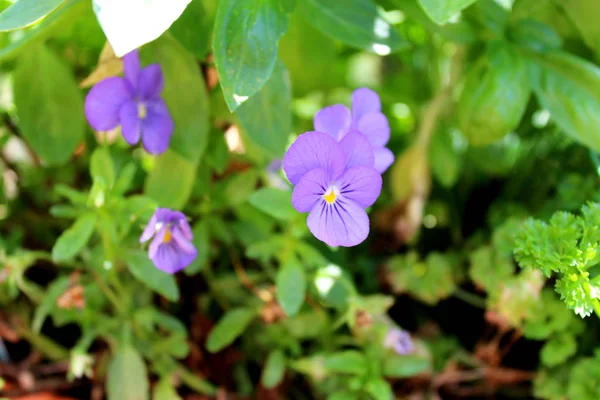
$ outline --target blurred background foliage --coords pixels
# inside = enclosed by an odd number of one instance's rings
[[[600,398],[599,283],[600,163],[600,8],[595,0],[193,0],[166,33],[140,49],[143,63],[160,62],[165,78],[164,96],[177,126],[168,152],[154,157],[127,145],[118,132],[93,132],[84,120],[83,101],[87,89],[101,79],[122,73],[122,63],[114,54],[97,19],[102,0],[43,0],[28,9],[29,0],[0,1],[0,21],[0,391],[10,399],[32,392],[53,392],[76,398],[120,400],[232,398],[353,400],[498,398],[503,399],[596,400]],[[378,91],[393,132],[389,145],[397,160],[384,177],[384,190],[371,212],[371,233],[367,241],[356,248],[330,248],[314,239],[290,203],[290,189],[278,162],[296,135],[313,129],[312,117],[322,107],[336,103],[348,104],[353,89],[365,86]],[[181,209],[191,218],[198,257],[184,272],[171,277],[152,267],[137,239],[156,206]],[[410,331],[416,348],[410,355],[399,355],[384,346],[386,332],[397,327]],[[253,94],[245,100],[235,97],[240,92]]]

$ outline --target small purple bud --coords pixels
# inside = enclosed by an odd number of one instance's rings
[[[410,353],[414,350],[414,345],[410,337],[409,333],[400,329],[396,328],[391,328],[388,332],[385,338],[384,343],[384,347],[392,349],[399,355],[404,355]]]

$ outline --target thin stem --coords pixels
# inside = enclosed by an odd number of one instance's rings
[[[481,298],[481,297],[460,288],[456,288],[453,295],[459,299],[475,307],[485,309],[486,307],[485,299]]]
[[[107,283],[101,278],[99,274],[93,273],[95,281],[97,282],[98,286],[112,304],[119,314],[126,314],[126,309],[123,302],[119,301],[113,290],[109,287]]]

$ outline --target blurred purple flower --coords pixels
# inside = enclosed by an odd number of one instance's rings
[[[307,219],[307,225],[315,237],[331,246],[354,246],[365,240],[369,232],[369,219],[364,209],[372,205],[380,194],[382,183],[381,175],[373,167],[374,156],[366,136],[355,130],[350,130],[339,143],[326,133],[318,132],[308,132],[299,136],[286,152],[283,163],[285,173],[290,181],[295,186],[292,196],[292,204],[297,211],[310,213]]]
[[[153,64],[141,69],[138,51],[134,50],[123,57],[124,69],[124,77],[108,77],[97,84],[90,90],[85,102],[85,113],[89,123],[95,130],[104,131],[114,129],[120,124],[123,136],[129,144],[136,145],[141,139],[144,147],[150,154],[159,154],[167,150],[174,127],[168,108],[160,96],[164,85],[163,77],[160,65]]]
[[[354,91],[352,95],[352,113],[343,105],[335,105],[323,108],[314,116],[314,126],[316,131],[328,133],[339,142],[352,130],[357,130],[366,136],[373,149],[375,169],[382,173],[394,162],[394,154],[385,147],[390,137],[390,127],[387,119],[381,111],[381,103],[378,94],[368,88],[361,88]]]
[[[197,257],[197,251],[192,242],[193,234],[184,214],[178,211],[173,211],[166,208],[158,208],[151,218],[140,239],[140,242],[145,242],[154,237],[149,247],[149,257],[153,262],[156,267],[165,272],[173,274],[186,267]]]
[[[384,347],[392,349],[399,355],[404,355],[410,353],[414,350],[414,345],[410,337],[409,333],[400,329],[396,328],[391,328],[388,332],[385,338],[384,343]]]

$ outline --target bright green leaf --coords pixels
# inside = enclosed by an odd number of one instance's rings
[[[145,184],[144,191],[147,196],[157,201],[161,207],[180,209],[184,207],[188,200],[191,194],[194,180],[196,175],[196,163],[189,161],[171,150],[167,150],[167,152],[158,157],[152,170],[147,177]]]
[[[176,389],[171,382],[169,378],[162,378],[155,386],[153,390],[153,400],[180,400],[182,399],[178,394]]]
[[[207,349],[212,353],[218,352],[230,344],[239,336],[240,336],[256,316],[256,312],[254,310],[246,308],[237,308],[228,312],[222,317],[210,332],[206,344]]]
[[[51,283],[42,301],[38,306],[35,311],[32,323],[32,331],[36,333],[40,332],[45,319],[56,306],[57,299],[66,291],[69,286],[71,281],[68,276],[61,276]]]
[[[291,191],[272,188],[261,188],[250,196],[248,200],[250,204],[265,213],[279,220],[286,221],[290,220],[296,217],[298,214],[294,209],[291,203]]]
[[[14,74],[14,99],[20,121],[21,133],[40,157],[49,164],[61,164],[67,161],[83,137],[84,131],[84,119],[82,94],[69,67],[52,52],[44,46],[39,46],[26,53],[20,60]]]
[[[387,381],[381,378],[377,378],[368,381],[365,386],[365,391],[371,395],[373,399],[378,400],[389,400],[395,398],[395,396],[391,386]]]
[[[408,42],[400,36],[396,30],[384,19],[376,3],[371,0],[330,0],[326,1],[316,0],[302,0],[299,7],[306,20],[322,32],[331,37],[352,46],[360,48],[382,55],[408,48]]]
[[[108,400],[149,400],[149,386],[146,367],[142,358],[136,350],[130,346],[124,345],[118,350],[109,363],[107,369],[106,387]]]
[[[170,31],[177,40],[189,51],[199,58],[204,59],[210,51],[211,47],[212,31],[216,14],[217,2],[213,0],[192,0],[178,20],[171,26]]]
[[[258,92],[238,108],[236,114],[242,128],[252,142],[273,157],[282,157],[287,145],[289,135],[292,130],[292,117],[291,113],[292,101],[291,88],[288,73],[282,63],[278,61],[269,80]]]
[[[57,240],[52,250],[52,258],[57,262],[63,262],[71,259],[80,252],[87,243],[92,235],[96,224],[97,216],[93,213],[86,213],[77,219],[72,226],[62,233]]]
[[[108,187],[112,186],[115,180],[115,175],[113,163],[109,150],[105,147],[98,147],[93,153],[91,157],[90,164],[90,171],[91,175],[94,180],[102,180]]]
[[[562,333],[557,335],[552,336],[550,340],[545,343],[540,352],[540,357],[543,364],[549,367],[553,367],[563,363],[577,351],[577,344],[573,335],[569,333]]]
[[[431,368],[430,361],[424,358],[412,355],[399,356],[394,353],[389,353],[384,360],[383,369],[383,373],[386,377],[395,378],[408,378],[422,373]]]
[[[475,2],[477,0],[418,0],[420,5],[433,21],[441,25],[446,23],[457,13]]]
[[[324,365],[326,369],[332,372],[345,373],[357,375],[363,375],[367,373],[368,369],[368,363],[366,357],[361,352],[354,350],[348,350],[326,355],[324,361]]]
[[[268,356],[262,373],[261,380],[262,385],[267,389],[271,389],[277,386],[282,380],[285,374],[286,362],[284,353],[280,350],[274,350]]]
[[[7,31],[24,28],[50,13],[58,7],[64,0],[19,0],[0,14],[0,31]]]
[[[216,18],[213,45],[216,66],[219,73],[221,86],[228,106],[232,112],[265,85],[274,69],[277,58],[278,41],[287,30],[290,14],[293,9],[295,0],[220,0]]]
[[[302,266],[295,261],[292,261],[282,266],[277,275],[276,280],[276,291],[278,302],[288,316],[292,316],[296,314],[304,302],[306,287],[306,277]]]
[[[154,266],[148,255],[140,251],[136,251],[125,255],[125,261],[129,270],[134,277],[149,288],[171,301],[177,301],[179,298],[179,290],[174,276],[160,270]]]
[[[587,45],[596,52],[597,56],[600,57],[600,25],[598,22],[598,3],[594,0],[565,0],[556,4],[561,6],[580,31]]]

